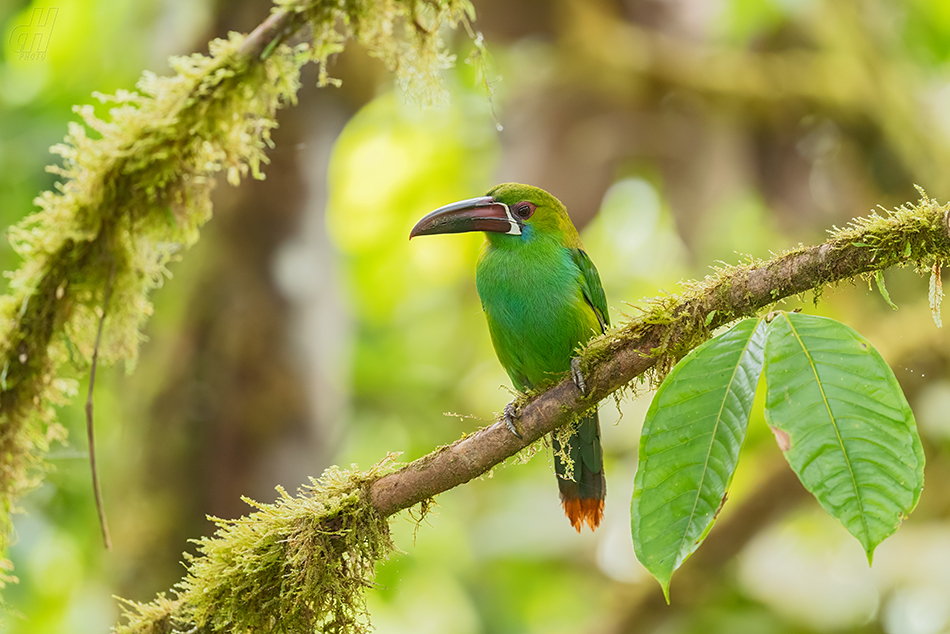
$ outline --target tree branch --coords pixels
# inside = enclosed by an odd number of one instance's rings
[[[303,28],[307,23],[304,13],[285,10],[281,10],[274,13],[266,20],[256,27],[245,39],[239,49],[240,53],[251,60],[260,60],[265,52],[271,50],[274,46],[284,42]]]
[[[924,196],[917,205],[856,220],[821,245],[793,250],[768,261],[719,269],[704,281],[687,283],[684,296],[656,298],[644,308],[644,314],[592,341],[580,355],[590,393],[584,396],[568,378],[523,403],[520,440],[498,422],[382,477],[387,460],[365,473],[340,471],[334,467],[293,498],[282,491],[276,504],[253,504],[258,510],[236,521],[219,521],[215,537],[199,540],[199,555],[188,558],[188,572],[171,601],[162,595],[148,605],[128,602],[127,623],[115,630],[119,634],[208,628],[255,631],[264,622],[271,629],[315,628],[331,623],[340,631],[363,631],[368,618],[359,595],[373,582],[373,563],[389,551],[386,517],[468,481],[484,472],[648,372],[654,383],[674,361],[708,337],[715,328],[754,314],[786,297],[811,290],[819,295],[825,286],[894,266],[912,264],[925,271],[950,257],[950,228],[947,210]],[[715,565],[740,547],[749,532],[744,530],[732,541],[693,558],[694,562]],[[651,607],[657,598],[646,593],[639,604]],[[741,509],[756,509],[761,496],[755,497]],[[777,487],[784,487],[789,478],[779,475]],[[361,562],[355,573],[350,562]]]
[[[147,294],[161,282],[169,259],[179,247],[193,244],[211,213],[211,190],[220,171],[236,186],[246,176],[260,177],[278,109],[295,101],[300,69],[308,60],[317,63],[326,82],[326,63],[353,37],[418,90],[437,91],[438,73],[446,61],[445,45],[438,35],[422,37],[413,29],[397,29],[425,11],[437,33],[442,24],[454,27],[472,14],[469,0],[445,0],[437,3],[397,0],[385,3],[339,3],[322,0],[278,0],[279,8],[247,37],[232,33],[228,39],[209,42],[209,54],[170,59],[174,73],[163,78],[147,72],[137,84],[138,91],[98,96],[101,102],[112,102],[109,122],[97,118],[91,105],[74,108],[86,125],[72,123],[65,141],[52,149],[64,160],[47,169],[61,177],[56,189],[37,197],[39,210],[8,231],[13,248],[24,259],[0,300],[0,554],[6,548],[13,501],[36,484],[49,443],[66,435],[49,404],[68,401],[69,387],[57,378],[76,357],[90,358],[96,350],[98,364],[135,359],[140,341],[139,330],[151,312]],[[309,49],[282,45],[305,27],[315,34]],[[99,336],[91,323],[99,307],[110,315],[109,327]],[[0,587],[9,578],[0,569]]]
[[[528,401],[523,407],[520,423],[523,439],[516,438],[501,421],[423,457],[373,483],[370,493],[372,503],[382,515],[393,514],[481,475],[547,433],[564,424],[658,365],[663,369],[705,339],[713,329],[743,317],[749,317],[780,300],[809,291],[820,293],[825,286],[897,265],[920,264],[926,261],[941,263],[950,255],[950,217],[946,209],[925,197],[914,207],[903,207],[885,217],[875,215],[854,222],[846,230],[837,231],[825,244],[800,248],[766,262],[722,269],[705,281],[689,283],[685,297],[657,299],[641,318],[627,323],[592,341],[581,354],[588,390],[586,397],[568,378]]]

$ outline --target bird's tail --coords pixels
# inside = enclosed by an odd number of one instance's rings
[[[598,416],[596,412],[579,420],[576,431],[562,453],[562,447],[555,434],[553,438],[555,465],[562,506],[573,527],[579,532],[584,522],[594,531],[602,520],[606,490]],[[573,465],[573,480],[568,477],[568,466],[562,459],[562,455],[569,456]]]

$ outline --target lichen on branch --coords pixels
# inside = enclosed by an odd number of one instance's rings
[[[844,228],[833,227],[824,243],[809,247],[801,246],[785,251],[768,260],[750,258],[742,264],[713,267],[713,273],[703,279],[683,282],[684,293],[654,298],[641,307],[641,317],[623,323],[611,332],[590,342],[585,357],[604,355],[650,331],[660,333],[662,344],[650,349],[650,355],[660,360],[652,382],[657,383],[672,364],[709,337],[714,329],[755,313],[785,298],[807,292],[813,293],[817,301],[827,286],[858,278],[870,278],[879,272],[895,266],[912,266],[920,273],[930,273],[933,265],[945,261],[950,250],[950,227],[948,223],[948,206],[937,203],[918,187],[921,198],[916,204],[905,204],[893,210],[874,210],[866,216],[853,218]]]
[[[75,393],[75,375],[89,367],[99,314],[107,314],[99,355],[100,363],[135,362],[143,324],[150,314],[149,292],[162,283],[166,265],[175,253],[197,241],[199,229],[211,216],[210,194],[217,175],[223,172],[233,186],[249,175],[261,179],[277,109],[295,101],[301,65],[314,60],[321,66],[321,80],[328,84],[327,63],[353,36],[397,73],[399,80],[426,102],[439,94],[438,72],[452,61],[438,33],[443,23],[453,27],[473,16],[469,0],[388,0],[381,2],[314,0],[280,0],[272,16],[248,37],[237,34],[209,43],[209,53],[172,58],[170,77],[144,73],[135,90],[95,96],[110,108],[107,119],[98,118],[92,105],[74,108],[82,122],[70,123],[65,141],[52,149],[63,161],[49,170],[61,177],[55,191],[44,192],[35,201],[40,209],[10,230],[10,242],[23,261],[0,300],[0,554],[6,549],[15,500],[42,479],[44,455],[52,442],[64,439],[52,405],[64,403]],[[292,35],[310,28],[311,42],[289,46]],[[103,305],[106,281],[115,270],[109,306]],[[11,578],[0,573],[0,586]],[[0,569],[8,569],[10,563],[0,560]]]
[[[271,632],[369,632],[370,628],[363,592],[374,583],[375,565],[393,551],[386,519],[370,504],[366,486],[393,467],[393,455],[366,472],[345,471],[332,467],[293,497],[279,488],[279,499],[271,505],[244,500],[258,510],[237,520],[213,519],[219,528],[214,537],[195,540],[199,554],[186,557],[187,574],[177,587],[174,600],[162,595],[148,605],[125,601],[125,623],[114,630],[116,634],[168,633],[178,631],[201,631],[238,633]]]
[[[35,200],[40,209],[9,231],[11,244],[24,261],[11,278],[8,294],[0,298],[0,504],[0,522],[7,523],[13,500],[37,481],[36,469],[50,439],[63,437],[50,404],[61,403],[73,388],[63,379],[86,368],[94,347],[99,314],[107,312],[99,356],[101,362],[135,361],[142,325],[151,312],[147,293],[161,283],[166,263],[179,248],[192,244],[211,213],[210,195],[214,174],[224,170],[234,184],[248,174],[259,175],[276,108],[292,99],[297,87],[297,69],[290,54],[276,55],[265,64],[251,64],[235,55],[240,37],[212,42],[209,56],[196,55],[171,60],[175,75],[161,78],[147,72],[138,83],[138,91],[97,97],[113,105],[108,122],[96,117],[91,106],[75,107],[84,124],[71,122],[66,140],[52,149],[62,157],[62,165],[49,168],[62,178],[55,192],[45,192]],[[109,306],[103,306],[104,292],[113,267],[115,272]]]
[[[769,308],[781,299],[809,291],[819,296],[825,286],[859,278],[893,266],[915,266],[921,273],[950,256],[950,207],[940,205],[922,193],[921,201],[892,211],[856,219],[843,229],[835,229],[824,244],[794,249],[769,259],[718,268],[706,279],[686,282],[682,294],[662,296],[645,302],[640,315],[596,338],[579,354],[585,370],[587,393],[581,393],[570,377],[541,393],[519,400],[521,439],[510,433],[502,420],[392,471],[388,461],[367,475],[333,476],[343,482],[355,476],[359,486],[319,489],[322,508],[336,508],[349,518],[338,520],[361,537],[347,543],[368,543],[376,536],[385,536],[385,518],[476,478],[559,427],[565,426],[600,400],[652,372],[658,372],[709,336],[712,329]],[[342,590],[326,570],[348,560],[348,548],[318,559],[299,556],[299,550],[276,548],[273,535],[290,535],[298,524],[295,513],[308,504],[284,495],[274,507],[262,507],[258,513],[223,525],[214,540],[201,540],[202,554],[189,561],[189,572],[173,601],[162,595],[149,604],[136,604],[116,634],[156,634],[191,628],[195,631],[312,631],[300,628],[300,596],[314,596],[312,590],[302,594],[296,585],[280,586],[274,572],[280,569],[283,579],[300,580],[312,574],[325,579],[327,592],[343,592],[336,600],[355,605],[353,591],[362,592],[368,585],[351,584]],[[249,596],[256,607],[287,616],[287,621],[262,621],[244,614],[234,597]],[[358,619],[345,621],[345,628],[323,630],[362,632],[365,612]],[[319,510],[302,525],[324,527],[327,515]],[[253,602],[266,600],[265,587],[273,593],[265,606]],[[358,487],[359,503],[351,503]],[[388,552],[388,546],[379,549],[380,556]],[[372,548],[362,547],[369,559]]]
[[[918,271],[930,273],[934,264],[950,258],[950,206],[939,204],[922,193],[921,201],[881,214],[874,212],[865,218],[857,218],[842,229],[834,229],[826,242],[808,247],[802,246],[768,259],[717,268],[706,279],[683,282],[683,293],[660,296],[643,302],[640,315],[624,322],[593,339],[578,353],[588,391],[581,393],[569,376],[544,392],[519,402],[521,440],[508,432],[504,422],[498,422],[419,459],[372,484],[372,503],[384,514],[392,514],[473,479],[557,428],[567,424],[604,398],[627,388],[633,382],[657,383],[680,357],[707,339],[715,329],[744,317],[754,316],[783,299],[811,291],[818,297],[826,286],[860,278],[894,266],[914,266]]]
[[[363,45],[370,55],[382,61],[395,76],[400,87],[408,97],[423,104],[446,103],[447,95],[439,78],[439,72],[453,66],[456,58],[447,50],[439,32],[443,25],[455,30],[460,24],[468,25],[475,17],[474,9],[468,0],[346,0],[342,2],[286,0],[277,0],[275,4],[282,9],[305,17],[314,27],[311,39],[312,57],[319,67],[319,84],[339,84],[329,73],[326,63],[330,57],[342,51],[349,37],[353,37]],[[338,30],[338,19],[346,25],[343,31]]]

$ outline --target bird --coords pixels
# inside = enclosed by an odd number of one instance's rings
[[[503,183],[492,188],[486,195],[442,206],[423,217],[410,231],[410,240],[416,236],[482,231],[486,239],[476,267],[476,285],[496,355],[514,385],[521,392],[545,388],[570,372],[581,391],[586,391],[576,354],[578,348],[609,327],[607,302],[598,271],[584,249],[579,235],[562,202],[541,188],[518,183]],[[562,509],[578,533],[585,523],[593,532],[603,519],[606,484],[597,408],[577,420],[576,432],[563,447],[556,434],[551,436]],[[514,424],[515,410],[511,404],[505,409],[505,420],[512,432],[521,437]]]

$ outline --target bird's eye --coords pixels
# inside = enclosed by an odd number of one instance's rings
[[[514,205],[513,208],[515,215],[522,219],[528,219],[534,213],[536,206],[532,203],[526,201],[522,201]]]

